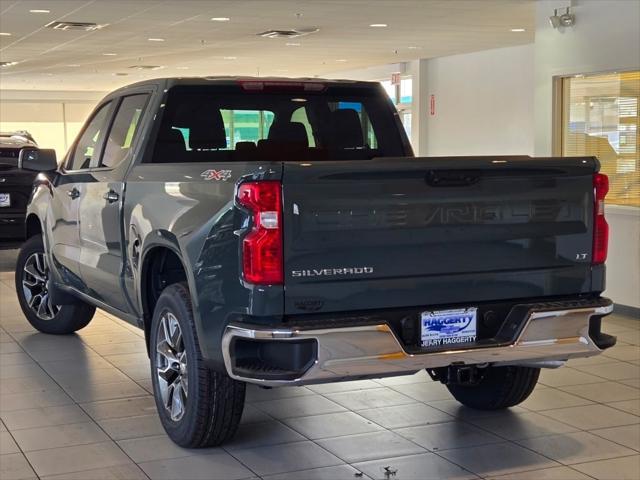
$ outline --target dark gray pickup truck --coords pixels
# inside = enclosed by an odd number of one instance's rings
[[[612,311],[611,301],[603,297],[608,230],[603,205],[608,183],[595,158],[476,157],[414,158],[396,111],[380,86],[374,83],[309,79],[205,78],[153,80],[129,86],[107,96],[95,110],[59,168],[50,152],[24,149],[20,167],[40,171],[26,215],[28,239],[19,256],[15,285],[26,317],[39,331],[65,335],[87,326],[97,307],[141,327],[147,336],[155,396],[162,423],[173,441],[188,448],[219,444],[234,435],[243,409],[246,382],[273,387],[411,374],[425,368],[433,379],[445,383],[454,397],[467,406],[483,409],[507,408],[523,401],[535,387],[541,367],[558,367],[569,358],[592,356],[615,344],[615,338],[601,332],[601,318]]]

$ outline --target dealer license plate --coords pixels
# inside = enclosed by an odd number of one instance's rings
[[[476,340],[476,330],[477,308],[469,308],[432,311],[426,311],[421,313],[421,338],[423,347],[435,347],[453,344],[475,342]]]
[[[0,207],[10,207],[11,204],[10,199],[10,194],[6,193],[0,193]]]

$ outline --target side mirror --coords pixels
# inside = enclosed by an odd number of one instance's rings
[[[41,172],[52,171],[58,168],[55,149],[41,149],[28,147],[20,149],[18,160],[18,168],[28,170]]]

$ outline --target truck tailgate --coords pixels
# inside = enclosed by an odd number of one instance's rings
[[[283,182],[284,226],[285,313],[323,312],[431,305],[446,305],[498,300],[566,295],[591,292],[591,258],[593,235],[593,175],[600,166],[595,158],[450,157],[446,158],[385,158],[366,160],[284,164]]]

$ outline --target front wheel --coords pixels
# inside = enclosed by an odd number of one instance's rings
[[[218,445],[230,439],[237,430],[243,410],[245,397],[245,384],[232,379],[226,373],[213,371],[206,366],[200,351],[189,292],[185,283],[176,283],[163,290],[155,308],[150,333],[150,350],[153,390],[157,409],[164,428],[171,439],[180,446],[190,448],[208,447]]]
[[[501,367],[491,366],[486,368],[481,379],[477,384],[469,385],[449,384],[447,387],[456,400],[468,407],[483,410],[494,410],[507,408],[520,404],[530,395],[537,383],[540,372],[539,368],[516,366],[509,366]]]
[[[79,300],[75,303],[67,305],[55,305],[51,300],[48,289],[49,269],[42,237],[38,235],[30,238],[23,244],[17,259],[15,273],[15,281],[16,291],[21,308],[26,318],[32,326],[43,333],[54,334],[69,334],[81,329],[87,325],[93,317],[96,308]]]

